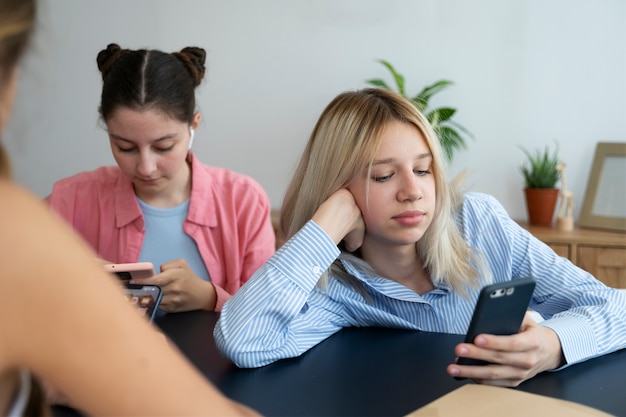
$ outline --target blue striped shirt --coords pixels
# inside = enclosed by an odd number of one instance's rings
[[[224,306],[214,332],[218,349],[225,356],[241,367],[259,367],[284,358],[296,357],[343,328],[351,326],[375,326],[459,334],[467,331],[480,288],[471,288],[467,299],[445,284],[435,285],[435,289],[421,296],[395,281],[374,275],[348,260],[340,258],[345,270],[363,284],[365,294],[331,277],[325,290],[316,286],[320,277],[340,255],[339,249],[325,232],[310,220],[304,227],[276,252]],[[555,252],[513,221],[496,199],[486,194],[467,193],[457,221],[467,243],[481,252],[495,283],[531,276],[537,283],[530,306],[546,319],[540,324],[554,330],[558,336],[568,365],[626,347],[626,297],[622,292],[608,287]]]

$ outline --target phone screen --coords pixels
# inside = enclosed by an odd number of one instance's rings
[[[155,285],[129,284],[125,284],[126,290],[129,301],[138,308],[141,314],[145,316],[152,322],[161,300],[161,288]]]

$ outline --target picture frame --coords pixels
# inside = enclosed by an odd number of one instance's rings
[[[596,147],[593,163],[587,185],[578,223],[580,227],[595,228],[626,232],[626,142],[599,142]]]

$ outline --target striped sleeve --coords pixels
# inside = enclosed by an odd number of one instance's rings
[[[558,335],[567,365],[572,364],[626,347],[626,297],[622,291],[609,287],[567,259],[559,256],[548,246],[511,219],[498,201],[494,197],[471,193],[464,209],[464,225],[467,237],[486,257],[496,281],[526,277],[533,277],[537,283],[530,306],[545,319],[541,325],[552,329]]]
[[[233,297],[225,303],[214,332],[217,346],[221,353],[240,367],[259,367],[281,359],[297,356],[344,327],[338,313],[343,309],[324,296],[322,302],[310,303],[309,299],[317,294],[314,289],[321,276],[339,255],[339,250],[332,240],[313,221],[309,222],[291,239],[237,291]]]

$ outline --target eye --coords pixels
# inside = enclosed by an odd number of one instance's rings
[[[124,153],[130,153],[135,151],[138,149],[135,147],[126,148],[118,146],[117,147],[118,151]]]
[[[414,173],[419,176],[423,176],[426,175],[431,174],[431,171],[429,170],[414,170]]]
[[[174,145],[172,145],[168,147],[159,147],[155,148],[156,151],[160,153],[165,153],[171,151],[174,147]]]
[[[393,176],[393,174],[387,174],[389,175],[377,176],[373,176],[373,180],[376,182],[385,182],[392,178]]]

